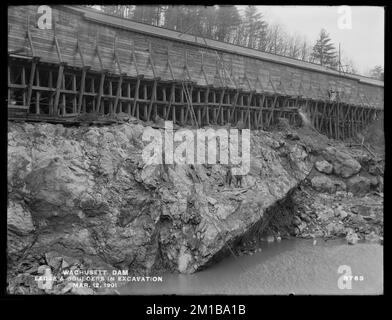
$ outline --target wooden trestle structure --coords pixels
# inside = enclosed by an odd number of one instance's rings
[[[139,71],[135,52],[130,52],[136,74],[130,75],[122,71],[122,64],[117,51],[116,38],[113,39],[112,56],[118,72],[106,69],[102,62],[100,45],[96,43],[95,54],[100,64],[100,70],[95,69],[85,63],[92,60],[83,51],[81,43],[77,40],[75,54],[75,59],[79,59],[81,66],[69,65],[63,58],[63,50],[55,31],[52,41],[57,53],[58,63],[45,61],[38,53],[28,26],[25,39],[29,48],[29,54],[21,54],[17,50],[9,51],[8,60],[8,120],[18,119],[67,123],[77,122],[83,114],[104,115],[109,120],[117,114],[124,114],[146,121],[154,121],[157,116],[183,126],[189,125],[199,127],[214,125],[235,125],[242,120],[246,127],[253,129],[269,129],[279,117],[288,119],[291,124],[298,124],[300,120],[298,109],[303,108],[310,117],[311,122],[318,131],[336,139],[345,139],[353,136],[378,117],[383,110],[374,106],[359,95],[361,103],[353,103],[351,97],[331,99],[319,88],[319,90],[301,88],[296,94],[288,93],[282,85],[279,90],[269,77],[270,89],[265,89],[259,80],[260,89],[256,90],[248,80],[246,89],[236,85],[236,80],[226,69],[217,52],[216,76],[221,86],[211,84],[202,68],[206,83],[202,85],[192,80],[192,72],[188,66],[188,59],[186,50],[182,77],[174,76],[170,54],[167,55],[167,65],[172,79],[162,79],[157,72],[151,43],[148,51],[149,63],[153,76],[147,76]],[[231,86],[227,85],[226,79],[231,80]],[[222,74],[226,75],[224,80]]]

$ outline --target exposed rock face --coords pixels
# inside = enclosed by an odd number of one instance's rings
[[[9,194],[7,220],[9,287],[11,293],[41,293],[33,276],[47,272],[57,275],[63,270],[81,268],[128,269],[134,274],[148,275],[158,269],[175,270],[185,273],[190,273],[208,265],[227,252],[227,243],[242,252],[247,252],[251,242],[242,241],[255,235],[260,239],[278,240],[289,235],[300,237],[325,237],[348,236],[348,241],[355,244],[356,238],[351,229],[363,239],[382,242],[382,195],[376,195],[372,205],[369,197],[362,201],[358,196],[371,190],[383,191],[383,160],[372,159],[360,152],[339,146],[330,147],[330,142],[326,137],[304,129],[295,131],[290,128],[279,132],[252,131],[250,172],[242,177],[242,187],[229,186],[226,180],[227,166],[219,164],[211,165],[146,165],[141,157],[145,144],[142,140],[143,133],[151,128],[136,124],[125,124],[102,127],[82,127],[66,128],[61,125],[9,123],[8,142],[8,188]],[[45,293],[92,294],[87,288],[75,288],[66,280]],[[347,198],[345,204],[334,206],[343,196]]]
[[[249,174],[243,177],[243,189],[225,186],[225,169],[223,165],[145,165],[141,156],[144,145],[141,136],[146,128],[140,125],[123,124],[106,127],[90,127],[66,128],[61,125],[43,124],[21,124],[9,123],[8,176],[9,201],[8,210],[8,252],[14,262],[26,254],[37,257],[44,256],[51,268],[57,268],[63,260],[48,256],[48,251],[56,251],[77,259],[89,257],[115,267],[146,272],[162,267],[186,273],[193,272],[207,263],[219,252],[226,249],[225,242],[232,242],[246,231],[256,222],[262,220],[266,210],[284,197],[305,178],[313,166],[304,147],[291,141],[287,144],[280,135],[264,132],[251,133],[251,164]]]
[[[32,244],[35,238],[33,233],[35,229],[30,211],[21,204],[10,200],[8,204],[7,223],[7,238],[8,242],[7,251],[10,257],[11,261],[16,260],[21,257],[22,253]]]
[[[9,214],[7,216],[7,225],[9,230],[22,235],[28,234],[33,231],[34,231],[35,227],[34,227],[31,215],[29,211],[23,208],[21,204],[12,201],[9,203],[8,210]]]

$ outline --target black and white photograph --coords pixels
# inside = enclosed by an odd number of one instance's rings
[[[384,171],[385,163],[384,110],[385,6],[228,5],[82,5],[33,5],[7,5],[8,28],[6,104],[7,116],[6,296],[101,296],[172,295],[184,296],[339,295],[384,295]],[[152,304],[143,311],[146,315],[177,317],[188,315],[245,315],[245,305],[194,305],[186,309]]]

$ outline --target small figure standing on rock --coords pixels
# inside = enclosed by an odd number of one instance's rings
[[[242,188],[242,177],[243,179],[242,175],[234,175],[235,179],[235,185],[237,188],[240,187]]]
[[[237,123],[236,127],[240,130],[242,130],[246,128],[246,127],[245,123],[241,120],[240,119]]]
[[[165,123],[164,124],[164,119],[162,119],[158,114],[154,117],[153,121],[156,125],[161,126],[163,127]]]
[[[230,167],[227,167],[226,175],[226,179],[225,180],[227,185],[231,186],[231,185],[233,181],[233,175]],[[242,175],[234,175],[234,186],[237,187],[242,187]]]
[[[232,178],[232,175],[231,168],[229,167],[227,167],[226,173],[226,177],[225,181],[227,185],[228,184],[230,187],[231,185],[233,176]]]

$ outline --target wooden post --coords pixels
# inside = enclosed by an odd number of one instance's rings
[[[201,127],[202,125],[201,108],[200,103],[201,105],[201,102],[200,87],[199,89],[198,87],[197,92],[197,100],[198,106],[197,113],[198,123],[199,123]]]
[[[342,111],[345,109],[345,112],[343,112],[343,139],[347,139],[345,138],[349,137],[349,121],[346,119],[348,119],[349,109],[349,105],[350,104],[346,103],[343,105],[344,107]]]
[[[249,120],[248,121],[248,127],[250,130],[250,108],[251,102],[253,95],[253,91],[251,91],[248,96],[247,103],[247,112],[245,118],[244,122],[245,121]]]
[[[63,77],[63,73],[65,64],[64,63],[60,63],[59,68],[56,86],[55,93],[54,108],[52,116],[58,116],[58,107],[60,95],[60,90],[62,82]]]
[[[109,105],[109,111],[110,115],[112,115],[114,111],[113,108],[113,103],[112,96],[113,98],[112,85],[112,79],[109,78],[108,80],[109,84],[108,82],[109,90],[109,98],[110,96],[109,102],[110,100]],[[104,112],[104,104],[103,106],[103,114]]]
[[[170,95],[168,107],[164,115],[165,120],[168,120],[170,114],[170,110],[173,102],[174,102],[175,94],[175,83],[172,83],[172,85]]]
[[[89,67],[83,67],[82,72],[80,87],[79,91],[78,102],[77,112],[80,114],[81,112],[82,101],[84,97],[85,86],[86,74]]]
[[[334,103],[331,103],[329,110],[329,135],[332,139],[333,137],[332,125],[332,121],[333,107]]]
[[[146,103],[144,102],[142,103],[143,107],[143,116],[145,121],[148,121],[148,111],[146,105]],[[145,102],[148,98],[148,91],[147,86],[145,83],[143,86],[143,99]]]
[[[317,125],[318,109],[318,102],[320,101],[316,100],[314,105],[312,117],[312,124],[316,129],[317,127],[316,123]]]
[[[76,114],[77,110],[77,99],[76,95],[77,95],[76,79],[76,75],[75,72],[72,76],[72,88],[73,92],[74,92],[72,101],[73,103],[73,109],[72,113]]]
[[[127,96],[128,100],[127,104],[128,108],[127,112],[128,110],[128,115],[131,115],[131,101],[130,103],[131,95],[131,88],[129,80],[127,83]]]
[[[104,90],[104,84],[106,73],[107,72],[101,71],[100,82],[99,89],[96,99],[97,97],[96,110],[93,110],[99,113],[104,113],[104,110],[101,110],[101,101]]]
[[[152,107],[155,102],[156,102],[156,98],[157,82],[158,82],[157,79],[155,79],[153,85],[151,97],[149,106],[148,110],[147,121],[149,121],[151,116]]]
[[[29,106],[30,106],[31,98],[32,94],[32,90],[35,74],[36,67],[39,60],[39,58],[37,57],[33,57],[32,59],[32,63],[31,68],[29,81],[27,95],[27,100],[26,105]]]
[[[210,86],[208,86],[205,93],[205,104],[203,112],[205,115],[206,120],[206,124],[209,125],[209,98]],[[202,116],[203,119],[203,114]]]
[[[270,115],[268,119],[267,126],[269,127],[271,124],[273,119],[275,107],[277,102],[278,95],[275,92],[274,97],[274,98],[270,112]]]
[[[26,104],[26,91],[25,93],[26,83],[25,68],[23,65],[21,73],[21,83],[23,87],[22,100],[22,105],[25,106]]]
[[[335,122],[334,120],[335,124],[335,138],[338,139],[339,139],[339,107],[338,109],[339,105],[339,102],[335,104]]]
[[[40,94],[41,94],[39,90],[36,90],[36,99],[35,112],[36,114],[40,114]],[[49,113],[53,113],[53,109],[52,111],[53,105],[53,100],[52,95],[49,95],[50,97],[48,102],[49,106]],[[39,69],[37,67],[35,74],[36,72],[36,84],[38,88],[40,85],[39,73]],[[49,75],[49,87],[52,88],[52,72],[50,72]]]
[[[219,115],[220,115],[222,103],[223,103],[223,99],[225,92],[225,88],[222,88],[221,91],[219,103],[218,110],[216,116],[214,120],[215,123],[217,123]]]
[[[61,114],[63,117],[66,113],[66,96],[63,92],[62,97],[61,109]],[[62,89],[64,90],[66,89],[66,85],[65,76],[63,72]]]
[[[122,85],[124,74],[121,74],[119,78],[119,80],[117,86],[116,96],[114,106],[114,112],[117,113],[122,111],[121,108],[118,108],[120,96],[122,95]],[[118,110],[119,109],[121,110]]]
[[[328,101],[324,100],[323,108],[323,112],[321,117],[320,126],[320,131],[321,131],[323,127],[323,129],[326,135],[327,133],[327,125],[326,127],[327,121],[327,102]]]
[[[263,115],[262,115],[265,98],[265,96],[266,95],[262,94],[261,98],[259,114],[257,121],[259,127],[260,125],[263,129],[264,128],[263,119]]]
[[[176,106],[174,104],[176,101],[175,90],[174,92],[173,99],[172,114],[172,120],[175,125],[176,122]]]
[[[140,79],[142,78],[138,77],[137,77],[137,82],[136,82],[134,98],[133,102],[132,111],[132,116],[135,116],[136,108],[137,108],[137,104],[139,97],[139,96]]]
[[[361,130],[366,126],[364,114],[364,108],[361,108]]]
[[[237,104],[240,93],[240,91],[242,90],[238,89],[237,88],[236,93],[232,104],[230,114],[231,112],[230,122],[233,122],[234,120],[235,111]]]

